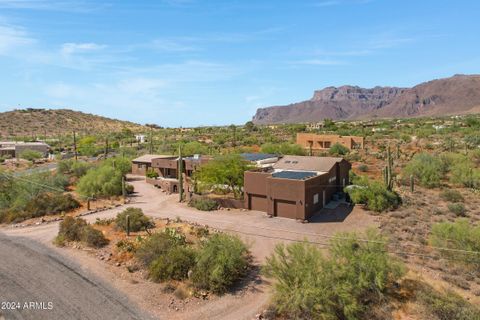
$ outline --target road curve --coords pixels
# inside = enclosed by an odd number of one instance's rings
[[[0,319],[50,319],[54,320],[67,319],[119,319],[151,319],[148,315],[142,314],[130,301],[108,285],[45,246],[29,239],[18,237],[8,237],[0,232]]]

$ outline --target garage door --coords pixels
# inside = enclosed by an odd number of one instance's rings
[[[249,209],[251,210],[255,210],[260,211],[267,212],[267,200],[266,196],[265,196],[250,194],[249,197]]]
[[[296,217],[296,203],[293,201],[275,200],[275,216],[295,219]]]

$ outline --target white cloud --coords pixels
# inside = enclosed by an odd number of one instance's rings
[[[78,53],[84,53],[101,50],[102,49],[106,47],[105,45],[101,45],[94,43],[64,43],[61,48],[61,54],[64,56],[69,56]]]
[[[12,54],[16,50],[22,47],[24,47],[35,43],[35,40],[29,36],[25,30],[19,27],[10,25],[5,25],[0,25],[0,55],[5,55]]]

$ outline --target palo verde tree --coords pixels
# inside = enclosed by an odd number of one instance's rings
[[[201,166],[195,174],[195,178],[200,189],[207,189],[226,194],[227,192],[232,192],[236,198],[241,198],[244,181],[244,172],[252,168],[252,165],[238,154],[229,154],[216,157],[216,158],[211,161]]]

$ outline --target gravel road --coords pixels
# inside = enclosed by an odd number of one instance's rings
[[[43,245],[29,239],[18,237],[10,237],[0,234],[0,318],[11,319],[96,319],[148,319],[147,315],[142,314],[129,300],[105,283]]]

